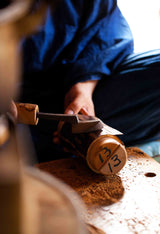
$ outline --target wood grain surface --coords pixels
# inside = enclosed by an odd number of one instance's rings
[[[89,233],[110,233],[114,234],[121,233],[125,234],[132,233],[160,233],[160,165],[155,160],[151,158],[138,148],[127,148],[128,158],[126,165],[118,174],[109,176],[99,175],[91,171],[83,160],[78,158],[68,159],[64,159],[42,163],[35,166],[40,169],[48,172],[61,180],[73,188],[82,199],[86,207],[86,212],[83,213],[83,217],[88,226]]]

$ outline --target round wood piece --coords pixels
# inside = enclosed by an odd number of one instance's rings
[[[97,173],[108,175],[115,174],[121,170],[124,166],[127,160],[127,153],[125,147],[120,140],[120,139],[115,136],[107,135],[102,135],[95,139],[88,148],[86,160],[90,168]]]

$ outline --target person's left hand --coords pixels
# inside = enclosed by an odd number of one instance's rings
[[[80,113],[82,114],[94,116],[95,114],[94,106],[92,98],[92,95],[97,83],[97,80],[91,80],[93,81],[80,82],[72,86],[65,96],[64,109],[65,107],[65,114],[76,114]]]

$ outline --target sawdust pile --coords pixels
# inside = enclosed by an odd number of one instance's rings
[[[46,162],[38,165],[38,168],[48,172],[60,179],[67,184],[73,188],[81,197],[84,202],[87,206],[105,205],[109,205],[118,201],[122,197],[124,193],[124,189],[122,183],[121,178],[117,175],[104,176],[104,175],[97,174],[90,170],[83,159],[77,158],[71,158],[69,159],[65,159],[57,160],[50,162]]]

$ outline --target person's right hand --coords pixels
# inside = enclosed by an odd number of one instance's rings
[[[94,116],[95,115],[94,104],[92,99],[92,95],[94,90],[96,86],[98,81],[96,80],[92,80],[90,81],[80,82],[73,85],[67,93],[65,97],[65,101],[64,106],[65,110],[65,114],[76,114],[81,113],[81,114]]]

